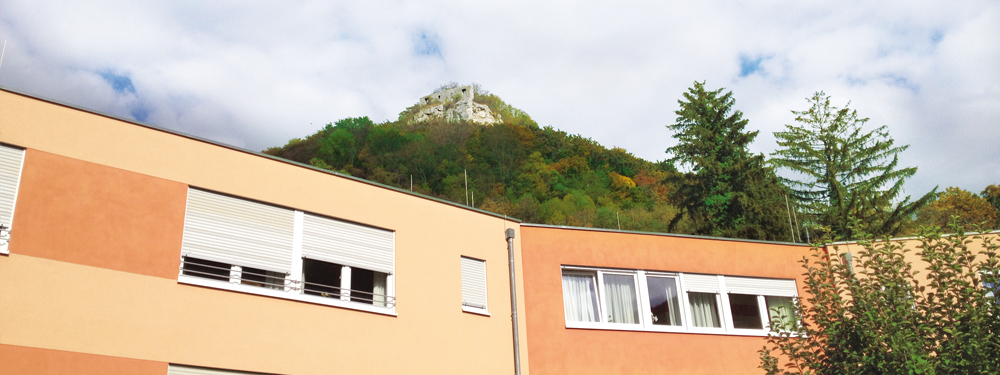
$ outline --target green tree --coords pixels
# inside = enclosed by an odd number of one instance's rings
[[[809,99],[810,109],[792,112],[798,125],[785,125],[785,131],[775,133],[779,147],[772,162],[776,165],[790,170],[794,178],[782,179],[791,186],[795,197],[804,204],[806,211],[805,219],[814,228],[829,231],[834,238],[852,239],[852,222],[864,218],[862,230],[877,236],[899,234],[904,223],[920,208],[933,199],[936,189],[911,202],[909,196],[898,202],[905,180],[916,173],[917,168],[898,168],[898,156],[908,145],[896,146],[885,125],[866,132],[862,129],[869,118],[859,118],[857,112],[848,107],[840,108],[831,105],[829,96],[820,90]]]
[[[993,184],[986,187],[980,194],[980,196],[987,200],[994,208],[997,213],[997,220],[995,224],[994,228],[1000,228],[1000,185]]]
[[[805,299],[796,303],[795,325],[783,331],[773,331],[760,353],[763,368],[768,375],[807,374],[815,375],[868,374],[1000,374],[1000,305],[995,294],[1000,268],[995,234],[966,236],[960,226],[953,226],[954,235],[943,236],[940,228],[926,229],[909,245],[903,241],[871,241],[866,237],[856,243],[813,248],[812,256],[802,260],[805,271]],[[846,250],[852,250],[854,257],[844,257]],[[782,321],[780,317],[771,323],[775,327]],[[916,250],[915,257],[905,255]],[[913,264],[907,259],[919,259]]]
[[[968,227],[984,224],[991,227],[997,222],[997,210],[991,205],[989,201],[968,191],[955,187],[948,187],[945,192],[938,193],[936,199],[918,211],[915,225],[932,225],[942,227],[947,226],[950,221],[956,220],[958,224]]]
[[[673,156],[670,160],[690,167],[692,171],[678,176],[675,189],[671,197],[682,210],[681,214],[675,215],[670,224],[671,232],[684,216],[691,217],[696,234],[726,237],[772,240],[784,240],[789,238],[789,228],[782,223],[784,205],[782,199],[785,189],[765,162],[764,156],[751,154],[747,148],[759,133],[744,131],[749,120],[743,119],[742,111],[732,110],[735,102],[731,92],[723,93],[724,88],[713,91],[706,90],[703,82],[696,82],[682,97],[675,124],[666,126],[675,132],[673,136],[680,142],[666,151]]]

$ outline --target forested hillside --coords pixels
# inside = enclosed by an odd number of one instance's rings
[[[677,171],[667,162],[654,163],[638,158],[619,148],[609,149],[590,139],[556,130],[550,127],[541,127],[525,113],[508,105],[495,95],[480,92],[474,99],[500,115],[502,122],[495,125],[478,125],[467,121],[449,122],[443,119],[414,122],[408,120],[423,107],[416,105],[402,112],[397,121],[376,124],[366,117],[341,119],[302,139],[293,139],[284,146],[267,149],[265,153],[405,189],[412,190],[466,205],[466,172],[468,177],[468,204],[478,208],[511,216],[532,223],[612,228],[647,231],[665,231],[678,210],[666,199],[671,186],[666,180]],[[677,230],[685,230],[682,222]]]

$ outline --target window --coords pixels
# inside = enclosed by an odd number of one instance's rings
[[[8,254],[7,246],[10,238],[16,198],[18,193],[19,181],[23,164],[24,154],[24,150],[4,145],[0,145],[0,254]]]
[[[480,313],[488,313],[487,302],[486,264],[485,261],[467,257],[461,257],[461,275],[462,297],[462,306],[464,311]]]
[[[389,231],[196,189],[189,189],[182,248],[182,260],[179,281],[187,283],[358,309],[391,314],[393,310],[394,233]]]
[[[789,280],[631,270],[596,269],[584,267],[563,267],[562,284],[566,326],[571,328],[620,329],[628,330],[752,335],[767,335],[772,324],[779,329],[790,330],[796,320],[794,314],[795,281]]]

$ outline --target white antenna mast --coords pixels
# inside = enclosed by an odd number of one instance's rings
[[[5,40],[4,43],[2,50],[0,50],[0,67],[2,67],[2,63],[4,54],[5,54],[5,50],[7,42],[7,40]]]

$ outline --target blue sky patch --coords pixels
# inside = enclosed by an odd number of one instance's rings
[[[441,52],[439,43],[439,38],[435,35],[429,33],[425,30],[421,30],[414,36],[414,50],[417,55],[428,56],[441,56]]]
[[[135,88],[130,78],[126,75],[121,75],[108,71],[106,71],[99,74],[103,79],[110,84],[115,91],[119,93],[130,93],[135,94],[136,92]]]
[[[739,77],[746,77],[750,75],[760,71],[761,69],[760,65],[764,57],[751,58],[745,55],[740,55],[740,72]]]

